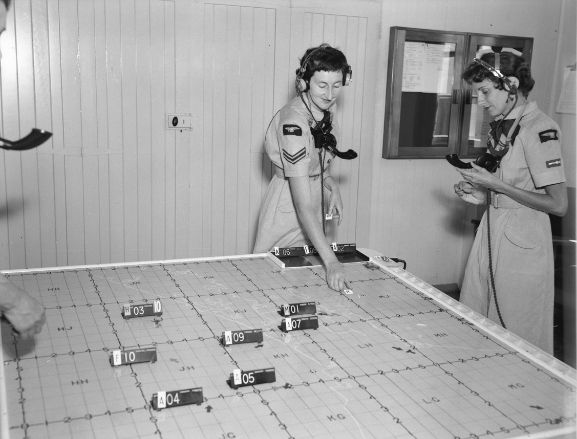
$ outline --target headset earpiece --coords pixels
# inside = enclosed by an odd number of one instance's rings
[[[352,69],[350,65],[347,65],[343,72],[343,86],[348,86],[351,84],[352,80]]]
[[[296,81],[296,87],[299,93],[302,93],[307,91],[308,89],[308,82],[303,79],[302,78],[302,77],[297,76]]]

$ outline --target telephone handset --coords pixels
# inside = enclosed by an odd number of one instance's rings
[[[314,126],[310,128],[313,136],[316,148],[323,148],[334,154],[337,157],[347,160],[351,160],[357,157],[357,153],[354,150],[350,149],[344,152],[337,149],[337,141],[335,137],[331,132],[332,126],[329,112],[325,110],[323,119]]]
[[[500,165],[501,158],[486,152],[475,160],[475,164],[486,169],[493,174],[497,170]],[[460,169],[472,169],[472,166],[470,162],[465,162],[460,159],[457,154],[450,154],[446,156],[446,160],[452,165]]]

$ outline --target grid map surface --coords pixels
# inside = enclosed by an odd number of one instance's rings
[[[322,267],[281,269],[270,257],[257,256],[124,266],[103,266],[9,274],[10,279],[38,298],[46,306],[47,324],[34,341],[15,339],[6,323],[2,328],[5,378],[11,438],[283,438],[429,438],[514,437],[575,429],[575,386],[489,334],[373,262],[352,263],[345,266],[353,294],[338,293],[327,288]],[[280,328],[282,303],[316,301],[320,329],[284,333]],[[203,387],[204,403],[154,411],[150,402],[154,392]],[[275,367],[277,382],[233,389],[226,382],[234,368],[248,370]],[[114,367],[108,362],[112,350],[156,346],[159,361]],[[264,343],[224,346],[219,342],[223,331],[262,328]],[[148,302],[161,299],[163,316],[124,319],[121,315],[122,304]]]

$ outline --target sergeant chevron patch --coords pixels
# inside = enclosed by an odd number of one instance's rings
[[[294,164],[298,162],[306,156],[306,148],[304,147],[301,149],[293,154],[291,154],[283,148],[283,156],[286,161],[292,164]]]

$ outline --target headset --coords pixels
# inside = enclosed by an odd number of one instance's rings
[[[480,65],[486,69],[496,77],[500,81],[502,85],[508,92],[510,96],[517,95],[517,87],[511,82],[509,78],[502,74],[499,68],[499,54],[495,52],[495,68],[486,62],[478,58],[474,58],[473,62]]]
[[[301,60],[299,68],[296,71],[295,87],[298,94],[308,91],[309,87],[309,79],[304,79],[308,71],[312,68],[311,61],[313,55],[320,51],[333,50],[337,50],[326,43],[324,43],[313,49]],[[352,80],[352,67],[347,63],[342,70],[343,76],[342,85],[347,86],[351,84]]]

